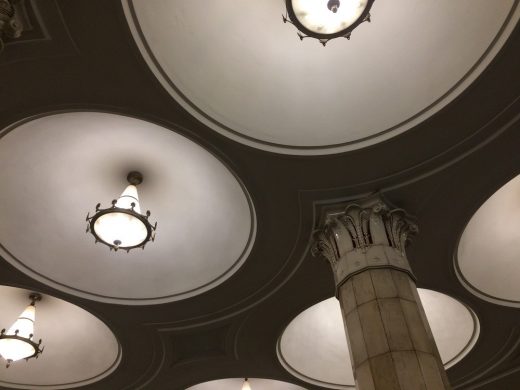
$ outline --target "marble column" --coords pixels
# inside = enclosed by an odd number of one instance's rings
[[[377,196],[350,203],[339,212],[329,213],[321,229],[316,232],[312,250],[314,255],[326,258],[332,267],[336,286],[336,295],[341,305],[357,390],[445,390],[451,388],[416,288],[415,279],[406,256],[405,247],[411,235],[417,232],[417,224],[404,210],[393,208],[380,197]]]

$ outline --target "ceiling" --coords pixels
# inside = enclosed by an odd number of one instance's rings
[[[123,0],[127,19],[144,58],[165,89],[187,110],[206,125],[232,139],[261,149],[294,154],[325,154],[354,149],[378,142],[407,130],[431,116],[464,91],[486,67],[507,39],[520,15],[516,1],[461,0],[425,1],[402,0],[378,1],[370,11],[374,23],[365,23],[357,28],[349,42],[341,39],[330,42],[325,50],[316,40],[309,39],[299,42],[294,27],[280,22],[280,15],[286,11],[282,0],[244,1],[238,11],[234,0],[211,1],[202,8],[198,2],[187,0]],[[193,66],[203,61],[204,66]]]
[[[1,138],[0,242],[14,252],[0,254],[0,283],[65,301],[90,313],[113,333],[121,349],[121,361],[110,374],[82,388],[96,390],[183,390],[209,381],[248,377],[281,381],[307,389],[326,389],[306,382],[288,372],[277,359],[276,345],[285,328],[303,311],[335,294],[330,266],[309,256],[309,237],[331,207],[377,191],[418,218],[420,233],[407,250],[419,287],[446,294],[472,309],[480,324],[480,336],[469,353],[446,371],[454,389],[514,389],[520,381],[520,332],[517,308],[477,295],[467,265],[463,274],[457,271],[456,258],[459,240],[477,210],[499,189],[520,173],[520,55],[520,31],[515,22],[514,1],[470,2],[396,2],[402,9],[380,0],[374,3],[373,21],[356,29],[351,40],[335,40],[325,48],[310,40],[300,42],[292,26],[282,23],[283,2],[251,2],[220,15],[210,7],[226,10],[232,2],[214,1],[196,14],[187,1],[171,1],[182,14],[170,39],[177,49],[175,78],[200,73],[199,83],[179,85],[190,99],[208,99],[191,107],[168,90],[158,78],[128,21],[128,4],[115,0],[52,0],[47,2],[25,1],[34,29],[6,46],[0,58],[0,129],[11,130]],[[146,167],[140,202],[158,222],[157,240],[138,253],[112,253],[85,233],[85,216],[99,202],[106,204],[123,191],[128,166],[135,157]],[[346,73],[343,59],[355,50],[359,55],[349,63],[367,65],[353,82],[366,84],[366,88],[337,90],[332,77],[318,76],[324,83],[316,96],[302,70],[341,68],[341,80]],[[171,178],[197,166],[200,170],[183,184],[200,186],[200,210],[182,206],[183,219],[165,217],[181,204],[161,199],[162,194],[179,196]],[[254,57],[262,66],[247,83],[267,93],[230,94],[240,89],[218,88],[220,82],[236,82],[225,65],[243,47],[239,77],[246,75]],[[319,105],[288,104],[286,82],[293,82],[298,100],[325,101],[333,94],[371,98],[362,108],[335,99],[330,111]],[[500,38],[458,89],[413,121],[383,135],[375,135],[410,118],[451,89],[477,61],[498,34]],[[185,256],[196,276],[183,278],[174,271],[179,254],[206,253],[204,261]],[[210,106],[224,119],[230,121],[236,133],[222,131],[198,114]],[[51,360],[49,337],[41,332],[47,348],[41,359],[20,366],[23,378],[33,377],[33,364]],[[218,19],[200,17],[209,9],[221,18],[231,15],[233,22],[202,40],[201,32],[215,30]],[[224,47],[230,52],[219,60],[230,79],[219,79],[210,63]],[[367,60],[380,55],[368,41],[393,52],[378,63]],[[280,73],[292,59],[298,72],[282,82]],[[228,270],[226,276],[194,294],[186,293]],[[47,380],[59,381],[60,370],[57,364],[45,372]],[[224,34],[242,26],[252,27],[227,42]],[[126,135],[110,146],[102,141],[123,130]],[[384,68],[400,58],[411,60],[401,69]],[[174,234],[178,221],[184,223],[184,242]],[[237,101],[249,109],[231,116]],[[336,128],[333,123],[350,124],[356,119],[356,126]],[[410,57],[415,38],[422,46]],[[160,273],[157,285],[150,281],[155,272]],[[176,282],[164,283],[163,271]],[[181,157],[173,149],[191,150]],[[382,27],[391,33],[375,37]],[[166,267],[158,270],[149,265],[156,262]],[[392,75],[381,84],[380,75]],[[43,302],[37,316],[43,320]],[[107,160],[102,170],[93,168]],[[432,41],[426,46],[427,30]],[[218,98],[226,92],[230,100]],[[383,68],[389,73],[371,72]]]
[[[201,293],[221,283],[237,270],[245,260],[254,240],[255,220],[253,207],[245,189],[233,174],[215,157],[199,146],[174,132],[153,124],[129,117],[95,112],[70,112],[29,119],[6,129],[0,136],[0,179],[7,189],[0,194],[0,213],[3,222],[0,228],[0,249],[5,259],[37,280],[75,295],[112,303],[137,304],[153,304],[181,299]],[[93,213],[98,202],[107,208],[116,199],[127,185],[126,176],[132,170],[140,170],[145,179],[138,188],[143,212],[150,208],[152,212],[150,219],[158,222],[156,240],[141,251],[111,253],[105,245],[94,245],[94,236],[85,233],[87,212]]]

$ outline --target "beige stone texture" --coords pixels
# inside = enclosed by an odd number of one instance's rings
[[[338,296],[343,312],[345,326],[358,390],[446,390],[450,388],[443,366],[413,280],[408,273],[392,269],[368,269],[351,277],[339,287]]]
[[[365,360],[365,362],[359,365],[355,372],[356,380],[356,384],[357,390],[376,390],[372,375],[370,364],[371,361]]]
[[[374,384],[375,390],[401,390],[391,353],[385,353],[385,354],[377,356],[369,360],[372,374],[372,379]],[[360,390],[362,387],[360,385]]]

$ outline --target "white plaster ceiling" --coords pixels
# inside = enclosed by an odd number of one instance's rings
[[[241,1],[238,7],[236,0],[215,0],[202,3],[191,0],[122,0],[132,33],[146,61],[161,83],[178,102],[198,119],[213,129],[235,140],[257,148],[289,154],[322,154],[342,152],[379,142],[409,129],[432,115],[460,94],[487,66],[506,40],[519,18],[518,0],[377,0],[372,7],[372,23],[364,23],[354,30],[351,40],[339,39],[332,41],[324,48],[314,39],[299,40],[294,27],[281,21],[285,6],[283,0]]]
[[[245,378],[231,378],[227,379],[215,380],[198,384],[187,389],[188,390],[241,390]],[[250,383],[251,390],[305,390],[304,388],[296,385],[285,382],[266,379],[252,378],[248,378],[248,382]]]
[[[120,345],[114,335],[104,323],[88,312],[75,305],[54,297],[43,295],[42,300],[36,304],[35,341],[42,339],[43,352],[40,358],[13,362],[9,368],[5,367],[4,360],[0,358],[0,386],[19,389],[67,389],[83,386],[100,380],[115,370],[121,359]],[[0,328],[7,328],[13,324],[20,314],[30,302],[29,297],[30,291],[6,286],[0,286]]]
[[[293,319],[283,332],[278,344],[278,356],[283,366],[293,375],[312,384],[337,389],[350,389],[356,387],[339,303],[336,298],[330,298],[310,307]],[[450,367],[462,359],[474,345],[478,337],[479,331],[479,326],[477,318],[467,307],[456,300],[444,294],[430,290],[418,289],[420,297],[441,356],[446,368]]]
[[[13,265],[37,280],[72,294],[95,300],[132,305],[161,303],[181,299],[201,293],[223,282],[240,267],[247,256],[255,236],[255,220],[253,207],[245,189],[231,171],[214,156],[200,146],[175,132],[145,121],[113,114],[90,112],[75,112],[44,116],[14,125],[0,134],[0,181],[2,185],[0,196],[0,254]],[[93,236],[85,233],[87,212],[93,213],[98,202],[105,206],[120,195],[127,184],[125,175],[132,170],[140,170],[145,180],[138,186],[141,209],[151,211],[151,222],[158,221],[156,240],[142,249],[114,252],[104,245],[95,243]]]
[[[475,294],[484,299],[500,304],[520,307],[520,176],[517,176],[502,187],[485,202],[472,217],[465,229],[459,243],[457,257],[457,264],[458,276],[466,287]]]

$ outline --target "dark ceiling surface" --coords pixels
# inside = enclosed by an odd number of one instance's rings
[[[419,221],[420,233],[407,251],[420,286],[446,293],[471,306],[481,321],[481,337],[467,357],[447,371],[453,386],[459,389],[515,389],[520,382],[520,313],[518,309],[498,306],[478,299],[463,288],[454,272],[453,258],[460,235],[472,215],[485,199],[520,171],[520,31],[518,27],[495,60],[473,85],[439,113],[407,132],[380,144],[348,153],[315,157],[289,156],[260,151],[231,141],[199,123],[181,108],[160,85],[143,60],[132,38],[119,0],[49,1],[37,4],[44,30],[39,36],[8,44],[0,57],[0,129],[26,117],[48,112],[79,110],[103,111],[130,115],[154,122],[180,133],[200,144],[226,162],[244,182],[254,202],[258,220],[258,233],[252,252],[243,267],[225,283],[202,295],[178,302],[144,307],[111,305],[78,298],[53,289],[29,278],[0,258],[0,283],[49,293],[85,308],[106,322],[118,337],[123,349],[123,361],[111,376],[84,388],[91,389],[184,389],[199,382],[226,377],[265,377],[296,383],[310,389],[320,389],[302,382],[285,372],[276,357],[276,342],[284,328],[301,310],[333,295],[333,279],[327,264],[311,257],[308,251],[309,240],[322,211],[328,205],[380,191],[395,204],[416,215]]]

